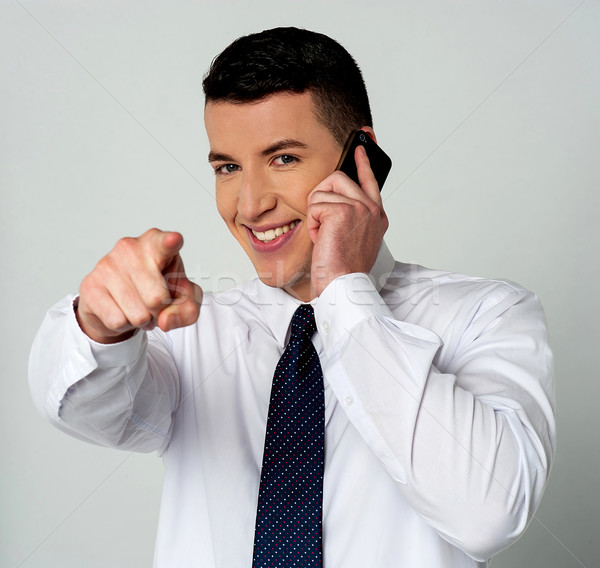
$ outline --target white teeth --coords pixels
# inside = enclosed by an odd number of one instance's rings
[[[260,232],[253,230],[251,231],[257,239],[263,242],[269,242],[287,232],[297,225],[300,221],[294,221],[288,224],[274,229],[270,229],[264,232]]]

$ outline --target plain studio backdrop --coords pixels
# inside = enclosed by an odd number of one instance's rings
[[[392,224],[385,239],[397,259],[455,271],[516,281],[538,293],[545,307],[555,353],[559,451],[544,500],[522,540],[492,561],[493,568],[600,567],[600,440],[596,407],[600,396],[596,357],[598,353],[599,261],[597,224],[600,174],[600,6],[597,0],[328,2],[323,0],[288,3],[264,0],[211,2],[0,0],[0,160],[2,255],[2,289],[0,413],[1,424],[0,565],[7,568],[144,567],[151,566],[161,490],[162,462],[154,455],[138,455],[87,445],[55,430],[34,411],[27,384],[27,360],[31,342],[46,310],[68,292],[76,292],[81,279],[121,236],[136,236],[152,226],[183,232],[187,272],[206,289],[225,289],[253,275],[253,269],[217,214],[203,120],[201,81],[213,57],[238,36],[276,26],[293,25],[323,32],[339,40],[357,59],[367,82],[379,141],[395,162],[382,195]]]

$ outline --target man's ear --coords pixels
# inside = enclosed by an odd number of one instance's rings
[[[376,136],[374,131],[372,127],[368,126],[364,126],[360,129],[367,133],[374,142],[377,142]]]

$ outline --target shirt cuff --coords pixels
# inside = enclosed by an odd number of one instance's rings
[[[329,284],[319,297],[314,307],[317,329],[322,337],[324,347],[327,354],[342,348],[349,335],[349,331],[361,322],[372,317],[394,317],[375,287],[367,274],[361,273],[353,273],[338,277]]]

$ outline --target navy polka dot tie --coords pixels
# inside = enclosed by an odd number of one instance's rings
[[[253,568],[291,567],[300,568],[322,566],[322,498],[324,459],[324,398],[323,375],[318,356],[311,340],[316,328],[312,306],[305,304],[298,307],[291,321],[291,337],[275,371],[270,399],[259,493],[254,546]]]

